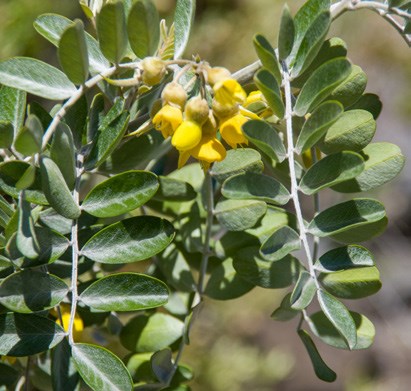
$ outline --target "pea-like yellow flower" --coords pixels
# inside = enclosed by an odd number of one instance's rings
[[[181,152],[188,151],[194,148],[200,141],[202,137],[202,131],[201,127],[198,123],[188,120],[184,120],[181,124],[176,130],[173,135],[171,142],[174,147]]]
[[[226,79],[216,83],[213,88],[215,96],[215,98],[220,104],[228,106],[233,106],[237,104],[241,104],[245,102],[247,96],[245,92],[239,83],[234,79]]]
[[[201,162],[204,170],[208,169],[211,163],[222,161],[226,156],[226,151],[224,147],[220,141],[216,137],[212,135],[204,135],[198,145],[190,151],[190,155],[192,156]]]
[[[221,123],[220,128],[220,133],[223,139],[234,149],[236,148],[238,144],[244,144],[248,145],[248,141],[245,137],[242,131],[242,125],[249,120],[243,115],[239,113]]]
[[[154,117],[152,121],[154,125],[157,130],[161,131],[164,138],[166,138],[173,135],[176,130],[181,124],[183,121],[183,117],[181,109],[166,104],[166,105],[162,107]]]
[[[60,305],[61,314],[61,319],[63,324],[61,324],[60,319],[60,318],[57,318],[56,323],[57,324],[63,327],[66,332],[68,331],[70,319],[70,306],[66,305]],[[77,340],[81,337],[84,327],[83,321],[80,316],[76,313],[75,315],[73,329],[73,337],[76,341]]]

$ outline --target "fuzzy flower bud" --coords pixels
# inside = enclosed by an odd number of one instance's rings
[[[222,81],[231,77],[231,74],[229,70],[223,67],[211,67],[207,69],[207,79],[208,83],[212,86],[216,84],[218,82]]]
[[[187,100],[187,93],[184,89],[179,83],[175,82],[170,82],[164,88],[161,96],[163,101],[164,105],[168,104],[172,106],[178,106],[179,108],[183,108]]]
[[[204,124],[207,119],[209,115],[209,108],[208,104],[206,100],[199,97],[194,97],[187,102],[184,113],[186,120],[190,121],[195,122],[200,125],[200,126]]]
[[[160,83],[166,72],[166,66],[163,60],[159,58],[155,57],[147,57],[141,61],[141,66],[143,71],[142,78],[143,82],[148,86],[152,86]]]
[[[231,117],[238,113],[239,109],[239,105],[237,104],[224,104],[215,99],[213,99],[212,105],[212,109],[215,116],[221,120],[226,118]]]

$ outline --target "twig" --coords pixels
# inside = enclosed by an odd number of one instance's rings
[[[69,322],[68,329],[68,337],[70,345],[74,345],[74,340],[73,336],[74,332],[74,325],[77,305],[78,297],[78,290],[77,286],[78,274],[79,249],[78,236],[78,219],[74,219],[72,224],[71,235],[72,261],[71,286],[71,309]],[[83,155],[79,154],[77,155],[76,170],[76,177],[75,184],[73,192],[73,197],[75,202],[79,205],[79,190],[80,186],[81,176],[83,165]]]
[[[298,194],[298,187],[295,169],[293,131],[292,118],[293,114],[292,99],[290,76],[287,66],[283,62],[283,79],[286,107],[286,111],[285,115],[287,131],[287,148],[291,187],[291,197],[293,201],[299,228],[301,241],[303,245],[307,260],[310,274],[314,280],[318,290],[320,288],[319,283],[317,279],[313,265],[313,260],[307,237],[307,232],[305,226]]]

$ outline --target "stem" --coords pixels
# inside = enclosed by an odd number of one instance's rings
[[[238,81],[242,85],[252,80],[254,75],[258,69],[262,67],[261,61],[257,61],[241,69],[233,74],[232,77]]]
[[[212,178],[210,174],[209,170],[207,170],[205,176],[205,182],[206,204],[207,213],[206,220],[206,229],[201,262],[199,279],[198,286],[198,292],[200,296],[201,300],[204,292],[204,281],[207,269],[210,252],[210,244],[212,228],[213,221],[214,215],[214,196],[212,182]]]
[[[30,369],[32,358],[31,356],[28,356],[25,370],[25,377],[24,375],[25,380],[24,385],[24,389],[25,391],[29,391],[31,387],[30,386]]]
[[[330,10],[332,19],[335,19],[347,11],[354,11],[362,9],[368,9],[375,12],[381,16],[387,21],[401,34],[403,38],[410,47],[411,45],[411,39],[404,32],[404,26],[396,20],[389,14],[393,14],[406,19],[411,20],[411,16],[408,12],[394,7],[390,8],[387,4],[376,1],[345,0],[341,0],[331,6]]]
[[[316,236],[314,236],[313,243],[313,253],[312,258],[315,262],[316,258],[317,260],[319,248],[320,242],[320,237]],[[315,210],[314,217],[318,214],[320,210],[320,201],[319,194],[318,192],[314,194],[314,212]],[[317,162],[317,152],[315,147],[314,146],[311,150],[312,161],[313,165]]]
[[[290,80],[290,75],[286,65],[283,62],[283,80],[286,104],[286,114],[285,114],[287,133],[287,147],[289,168],[291,185],[291,195],[296,213],[300,234],[300,238],[304,248],[309,268],[310,273],[315,282],[317,289],[321,289],[318,283],[313,265],[313,260],[307,237],[307,232],[304,223],[298,192],[298,187],[295,168],[293,133],[292,117],[293,115],[292,98]]]
[[[78,278],[79,245],[78,242],[78,219],[74,219],[72,224],[71,235],[72,259],[71,289],[72,299],[71,309],[69,322],[68,329],[68,334],[69,344],[72,345],[74,344],[74,340],[73,336],[74,332],[74,326],[78,296],[77,282]],[[74,185],[73,195],[74,201],[79,205],[79,192],[81,176],[82,172],[83,160],[83,155],[79,154],[77,156],[75,187]]]

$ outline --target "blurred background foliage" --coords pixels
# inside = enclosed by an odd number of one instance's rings
[[[332,26],[330,36],[339,36],[347,42],[349,57],[367,73],[369,80],[367,90],[378,94],[385,105],[379,119],[376,140],[393,142],[399,145],[408,159],[402,175],[394,182],[373,194],[385,203],[390,220],[388,231],[381,237],[367,244],[376,255],[376,261],[381,271],[383,287],[379,293],[358,303],[354,309],[365,313],[376,324],[377,334],[375,344],[370,350],[353,352],[337,351],[318,343],[328,364],[338,373],[338,380],[333,384],[322,383],[314,377],[308,358],[297,337],[292,323],[274,323],[268,316],[277,306],[284,292],[267,290],[257,288],[242,298],[228,302],[207,301],[193,332],[192,343],[185,352],[183,361],[192,366],[196,374],[192,387],[194,391],[225,391],[312,390],[381,391],[408,390],[411,379],[409,364],[411,360],[411,237],[411,90],[411,53],[406,44],[389,25],[374,13],[366,10],[344,15]],[[198,54],[212,64],[225,66],[234,71],[256,60],[252,44],[252,36],[259,31],[275,44],[283,0],[198,0],[196,25],[186,55]],[[17,55],[32,56],[56,64],[55,50],[35,32],[32,24],[38,14],[54,11],[71,18],[82,16],[77,0],[0,0],[0,60]],[[172,14],[175,4],[175,0],[154,0],[163,17]],[[321,201],[323,208],[342,197],[335,193],[328,193]],[[294,12],[303,4],[303,0],[291,0],[289,6]]]

